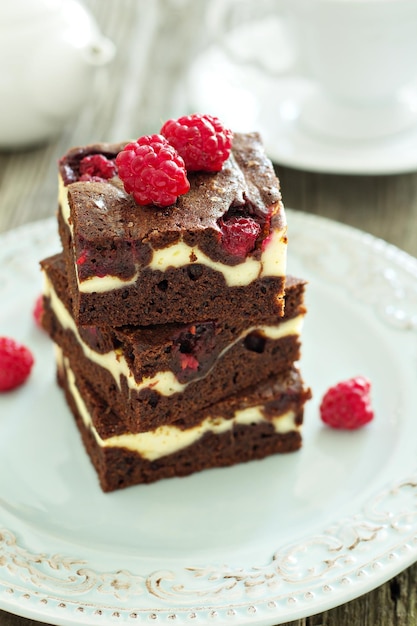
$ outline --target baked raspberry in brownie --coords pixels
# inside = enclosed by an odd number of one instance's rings
[[[304,387],[299,372],[293,368],[279,377],[214,405],[201,414],[200,424],[188,429],[182,429],[175,426],[161,426],[140,434],[120,433],[107,437],[100,436],[93,424],[97,422],[96,414],[104,415],[111,424],[120,423],[120,418],[81,376],[75,376],[66,358],[58,351],[58,381],[64,390],[67,402],[75,419],[86,449],[95,468],[103,491],[107,492],[141,483],[148,483],[164,478],[187,475],[208,468],[229,466],[234,464],[262,458],[272,454],[298,450],[301,445],[300,429],[302,424],[304,403],[310,398],[310,391]]]
[[[266,156],[259,135],[234,133],[231,153],[219,172],[189,172],[190,191],[178,197],[175,204],[164,208],[138,205],[130,194],[126,193],[115,169],[115,159],[123,145],[100,144],[71,150],[60,162],[59,228],[64,250],[75,319],[78,324],[104,326],[164,324],[173,322],[190,323],[197,319],[230,319],[233,315],[254,320],[273,315],[282,315],[286,265],[286,219],[278,183],[272,164]],[[90,174],[83,164],[90,155],[100,155],[108,165],[97,172]]]
[[[250,319],[218,320],[201,320],[188,325],[172,324],[142,327],[79,327],[73,320],[63,256],[59,254],[44,260],[42,264],[45,288],[43,326],[68,358],[75,373],[90,381],[97,393],[123,417],[123,423],[133,432],[141,432],[160,425],[174,423],[188,427],[199,421],[199,410],[289,368],[300,357],[300,336],[305,310],[303,299],[305,282],[289,276],[287,280],[285,315],[281,318],[274,316],[253,323]]]

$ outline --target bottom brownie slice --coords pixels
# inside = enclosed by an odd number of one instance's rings
[[[262,458],[277,453],[291,452],[300,449],[304,405],[311,395],[310,390],[305,388],[299,372],[295,368],[277,378],[268,380],[246,392],[213,405],[203,413],[201,423],[191,428],[183,429],[173,426],[161,426],[151,431],[133,434],[125,432],[105,439],[101,438],[93,426],[96,412],[106,413],[106,419],[117,422],[118,417],[96,393],[85,379],[75,377],[68,361],[57,347],[57,361],[58,379],[82,437],[83,442],[97,473],[102,490],[106,492],[142,483],[150,483],[164,478],[185,476],[204,469],[229,466],[239,463]]]

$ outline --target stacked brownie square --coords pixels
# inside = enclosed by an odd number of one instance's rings
[[[43,325],[56,345],[58,379],[104,491],[262,458],[275,453],[295,451],[300,447],[304,405],[310,396],[297,367],[300,351],[300,334],[305,313],[303,280],[286,276],[287,224],[278,181],[257,134],[234,134],[231,154],[219,172],[189,172],[190,190],[167,208],[138,205],[118,177],[82,176],[79,165],[87,156],[101,155],[112,164],[123,145],[98,144],[70,150],[60,162],[58,224],[63,251],[41,262],[45,280]]]

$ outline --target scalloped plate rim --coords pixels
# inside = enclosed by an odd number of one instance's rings
[[[187,605],[172,608],[156,605],[146,609],[123,606],[123,602],[96,604],[88,600],[70,600],[66,597],[37,591],[2,574],[0,578],[0,608],[23,616],[64,626],[81,623],[86,625],[104,623],[105,617],[110,617],[117,623],[139,623],[144,615],[156,623],[173,623],[175,613],[177,624],[204,623],[216,624],[227,618],[227,622],[265,626],[305,617],[334,607],[359,596],[382,584],[417,560],[417,521],[412,520],[400,536],[400,540],[384,553],[383,542],[380,552],[359,568],[352,566],[345,569],[337,589],[330,589],[317,597],[309,597],[309,592],[301,587],[292,594],[271,594],[266,599],[232,602],[222,605],[199,602],[197,606]],[[337,223],[326,218],[287,209],[290,229],[292,224],[301,229],[307,224],[319,225],[348,239],[352,238],[360,242],[375,255],[381,254],[410,274],[410,280],[417,286],[417,260],[394,246],[350,226]],[[54,219],[48,219],[24,225],[0,235],[0,242],[10,245],[13,241],[44,236],[44,232],[49,232]],[[417,465],[412,475],[398,477],[385,487],[384,493],[391,497],[402,489],[417,488]],[[15,538],[12,530],[0,529],[0,573],[2,568],[6,545],[12,545]],[[23,567],[27,567],[31,557],[41,557],[17,540],[15,554],[22,558]],[[353,551],[371,539],[362,537],[352,547]],[[344,583],[342,578],[349,578],[352,569],[356,580]],[[254,580],[254,571],[248,578],[248,583]],[[61,568],[63,562],[58,559],[55,564]],[[71,615],[65,614],[65,609],[72,609]],[[7,544],[7,531],[11,532],[8,538],[12,543]],[[46,559],[51,560],[53,555],[46,555]],[[74,555],[74,560],[81,555]],[[413,510],[407,512],[412,516]]]

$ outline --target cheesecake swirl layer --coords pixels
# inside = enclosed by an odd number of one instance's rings
[[[300,418],[294,409],[281,411],[279,402],[275,409],[269,410],[264,402],[257,403],[254,397],[255,403],[245,407],[234,409],[231,416],[223,417],[218,407],[214,406],[212,415],[206,415],[200,423],[188,429],[181,429],[175,426],[161,426],[149,431],[141,433],[125,433],[104,438],[99,435],[94,425],[94,421],[91,415],[91,407],[87,406],[85,399],[91,396],[87,393],[81,393],[78,385],[83,385],[82,381],[78,382],[71,368],[69,361],[63,355],[59,348],[56,348],[57,367],[64,370],[67,379],[68,387],[86,428],[93,434],[99,447],[106,448],[124,448],[139,454],[142,458],[153,461],[164,456],[176,453],[192,445],[206,434],[210,433],[220,435],[232,430],[237,425],[253,426],[263,422],[272,424],[276,433],[284,434],[291,432],[299,432],[301,428]]]

